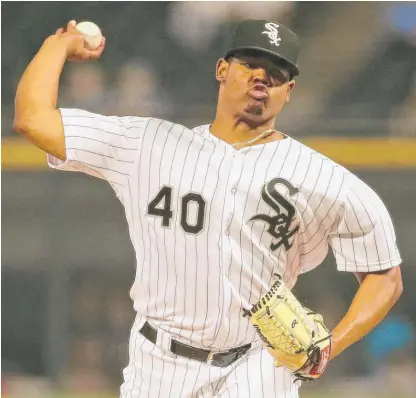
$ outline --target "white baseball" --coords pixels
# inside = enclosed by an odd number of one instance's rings
[[[87,21],[83,21],[76,25],[76,30],[83,34],[84,38],[85,47],[90,50],[94,50],[99,47],[102,39],[102,34],[100,29],[95,23]]]

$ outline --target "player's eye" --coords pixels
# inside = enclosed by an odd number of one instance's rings
[[[270,75],[272,79],[274,85],[279,85],[283,84],[288,80],[281,71],[277,70],[273,70],[275,71],[271,71]]]

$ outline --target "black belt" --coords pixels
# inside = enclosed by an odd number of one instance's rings
[[[226,367],[230,365],[245,354],[250,348],[252,344],[249,344],[221,352],[214,353],[208,350],[201,349],[186,345],[175,340],[171,339],[170,351],[174,354],[202,362],[205,362],[211,365],[219,367]],[[140,330],[140,332],[143,336],[154,344],[156,344],[158,331],[155,329],[146,321]]]

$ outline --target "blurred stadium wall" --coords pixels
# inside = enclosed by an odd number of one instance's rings
[[[44,154],[19,139],[12,130],[14,92],[21,74],[46,37],[70,19],[94,21],[101,26],[107,38],[107,48],[101,60],[90,64],[68,64],[63,72],[59,106],[83,108],[96,113],[161,117],[190,126],[209,122],[214,117],[217,86],[214,77],[215,63],[229,45],[229,33],[237,20],[249,17],[279,20],[298,32],[302,42],[301,71],[293,97],[276,124],[278,128],[354,171],[380,194],[392,214],[403,258],[404,294],[391,315],[377,330],[345,353],[330,366],[326,376],[313,385],[304,387],[305,394],[336,397],[365,397],[370,389],[378,398],[393,392],[395,397],[416,395],[416,296],[412,287],[416,285],[416,211],[416,4],[409,2],[134,2],[2,2],[2,383],[4,396],[23,397],[58,397],[50,388],[58,388],[86,398],[89,392],[116,391],[127,359],[127,341],[134,314],[128,294],[135,272],[134,256],[121,206],[105,182],[74,173],[58,173],[47,169]],[[354,277],[335,271],[334,259],[330,256],[317,270],[300,277],[294,290],[308,306],[319,310],[332,327],[346,311],[356,288]]]

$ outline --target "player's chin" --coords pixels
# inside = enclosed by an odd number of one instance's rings
[[[244,112],[247,116],[252,117],[263,117],[266,109],[265,103],[263,101],[251,100],[252,101],[248,101],[244,109]]]
[[[270,114],[270,113],[267,108],[266,110],[264,107],[253,106],[251,107],[245,107],[242,113],[241,114],[241,119],[244,120],[248,124],[253,127],[264,124],[266,122],[271,119]]]

